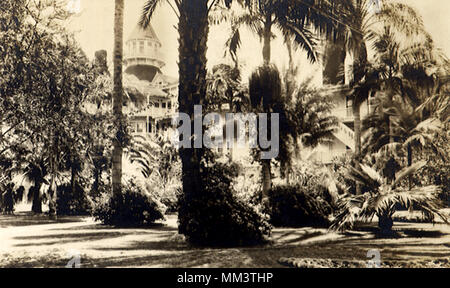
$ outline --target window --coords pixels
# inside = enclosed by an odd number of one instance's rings
[[[142,122],[138,122],[137,125],[137,129],[135,130],[139,133],[145,132],[144,131],[144,124]]]
[[[170,100],[168,103],[168,109],[172,109],[172,103]]]
[[[144,52],[144,41],[140,41],[139,50],[139,51],[142,55]]]
[[[162,108],[165,109],[166,109],[166,102],[163,102],[162,104]]]
[[[133,42],[133,46],[132,51],[133,54],[136,54],[137,50],[137,43],[135,42]]]
[[[155,108],[159,108],[160,106],[159,102],[155,102],[155,104],[154,102]]]
[[[148,42],[148,47],[152,47],[152,42],[148,41],[147,44]]]
[[[353,112],[352,105],[353,107],[353,102],[351,98],[352,97],[347,96],[346,99],[346,115],[347,117],[351,117],[353,116]]]

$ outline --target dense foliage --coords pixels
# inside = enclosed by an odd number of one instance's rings
[[[185,217],[179,217],[179,232],[185,235],[188,241],[194,244],[212,246],[231,246],[250,245],[265,242],[266,236],[270,235],[271,227],[267,220],[267,217],[257,210],[254,206],[239,199],[232,187],[232,181],[236,174],[236,170],[228,164],[215,163],[203,168],[202,176],[204,180],[205,186],[197,191],[196,196],[189,199],[183,199],[184,195],[182,196],[180,210],[183,213],[179,213]]]
[[[107,191],[102,195],[101,199],[97,202],[93,212],[93,216],[104,224],[108,225],[112,225],[120,227],[132,227],[147,226],[152,224],[157,220],[164,218],[165,207],[158,200],[154,192],[134,178],[127,179],[125,184],[123,185],[121,194],[112,194],[111,191]]]
[[[376,171],[370,167],[361,165],[360,170],[349,166],[347,176],[357,183],[365,184],[369,191],[361,195],[352,195],[348,193],[339,199],[339,208],[332,223],[331,228],[338,230],[343,230],[351,228],[358,222],[370,222],[377,215],[379,228],[382,235],[392,235],[393,220],[393,216],[397,209],[400,207],[410,210],[415,209],[422,211],[428,219],[433,220],[438,217],[447,222],[446,216],[439,211],[443,207],[438,195],[440,188],[434,185],[430,185],[421,187],[415,187],[408,190],[398,185],[403,179],[414,173],[424,167],[426,163],[422,161],[405,168],[400,171],[394,181],[390,182]]]
[[[82,186],[78,184],[74,188],[67,184],[65,185],[58,186],[57,193],[57,202],[56,200],[57,208],[57,215],[89,215],[91,211],[93,203]]]
[[[326,201],[315,195],[313,191],[310,191],[299,185],[295,186],[274,186],[269,192],[269,207],[270,221],[274,226],[289,227],[303,227],[307,226],[318,227],[328,227],[329,223],[328,217],[332,211],[332,207]]]

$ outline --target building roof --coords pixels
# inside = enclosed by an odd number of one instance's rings
[[[138,23],[128,38],[128,41],[138,39],[152,39],[156,41],[161,44],[161,43],[156,34],[153,28],[150,23],[149,25],[145,30],[141,28],[141,27]]]
[[[138,94],[147,95],[151,97],[163,97],[167,98],[169,97],[167,93],[160,89],[155,87],[152,87],[152,85],[149,81],[143,80],[139,80],[136,76],[131,74],[125,73],[124,76],[124,88],[128,91]]]
[[[165,82],[169,84],[169,85],[178,84],[178,79],[174,77],[166,75],[163,74],[162,76]]]
[[[167,98],[169,96],[165,92],[158,88],[152,87],[147,87],[145,90],[146,94],[147,92],[149,96],[159,97],[163,97]]]
[[[178,84],[178,79],[174,77],[166,75],[161,73],[157,73],[152,81],[153,83],[160,81],[165,82],[163,83],[169,86],[176,84]]]

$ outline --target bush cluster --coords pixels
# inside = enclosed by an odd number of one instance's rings
[[[65,184],[57,187],[57,211],[58,215],[90,215],[93,203],[93,202],[81,186],[77,183],[73,192],[70,184]]]
[[[164,215],[165,209],[164,205],[160,203],[156,196],[153,192],[147,190],[144,185],[139,184],[134,178],[131,178],[123,185],[121,194],[114,195],[110,192],[104,193],[96,205],[93,214],[94,218],[106,225],[112,225],[120,227],[147,226],[160,219],[164,219]]]
[[[269,191],[269,200],[268,211],[270,215],[271,222],[274,226],[285,227],[301,227],[305,226],[320,227],[328,227],[330,222],[328,218],[332,211],[332,206],[326,201],[311,191],[305,190],[305,186],[295,185],[293,186],[285,185],[283,186],[276,186]]]
[[[271,230],[271,226],[268,222],[268,218],[263,214],[254,206],[241,200],[236,196],[236,192],[232,187],[232,179],[237,175],[236,166],[217,162],[203,169],[202,176],[204,186],[203,189],[183,194],[180,199],[179,218],[179,232],[185,235],[189,242],[196,245],[217,246],[230,246],[253,245],[263,243],[270,234]]]

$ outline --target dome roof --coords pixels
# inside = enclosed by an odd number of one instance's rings
[[[152,39],[155,41],[156,41],[161,44],[161,43],[156,34],[151,24],[145,29],[144,29],[138,24],[130,35],[127,41],[138,39]]]

